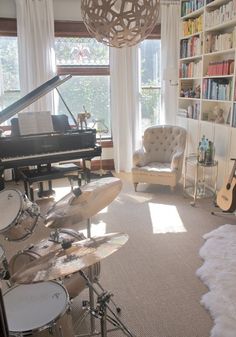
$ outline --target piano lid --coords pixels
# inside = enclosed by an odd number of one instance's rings
[[[20,99],[1,111],[0,112],[0,124],[4,122],[37,100],[48,93],[52,90],[71,78],[73,76],[71,75],[63,76],[59,76],[57,75],[33,90]]]

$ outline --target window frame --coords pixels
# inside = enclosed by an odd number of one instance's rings
[[[87,30],[85,24],[81,21],[55,20],[54,23],[54,37],[82,37],[87,38],[92,37]],[[78,65],[80,66],[66,66],[57,66],[57,75],[63,75],[70,74],[73,76],[110,76],[110,65],[90,66]],[[0,18],[0,36],[17,36],[17,23],[16,18]],[[149,35],[146,39],[161,39],[161,25],[157,24]],[[153,87],[148,89],[154,89]]]

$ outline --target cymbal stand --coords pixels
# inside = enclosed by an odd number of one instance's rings
[[[119,329],[128,337],[136,337],[125,325],[108,304],[111,298],[112,294],[106,291],[98,292],[89,279],[89,277],[81,270],[79,270],[80,275],[85,279],[90,288],[97,296],[97,307],[95,308],[90,307],[89,309],[91,314],[95,317],[100,319],[100,327],[101,331],[98,333],[96,332],[89,335],[86,334],[82,335],[75,335],[75,337],[79,337],[92,336],[101,335],[101,337],[107,337],[107,333]],[[107,322],[111,323],[115,328],[107,329]]]
[[[94,276],[93,268],[91,265],[88,269],[88,278],[90,282],[95,282],[102,291],[104,291],[104,289],[99,282],[97,277]],[[95,306],[94,294],[94,290],[91,288],[89,284],[88,283],[89,293],[89,300],[90,308],[94,308]],[[90,319],[91,333],[94,333],[96,329],[95,326],[95,319],[94,315],[90,312]],[[87,237],[90,238],[91,238],[91,220],[89,217],[87,220]],[[118,308],[115,303],[112,299],[109,300],[112,302],[116,309],[117,313],[120,313],[121,310],[119,306]],[[88,315],[86,313],[84,317]]]

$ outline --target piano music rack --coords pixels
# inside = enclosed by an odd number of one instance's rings
[[[23,180],[25,192],[28,198],[32,201],[34,201],[34,183],[39,183],[39,190],[38,195],[39,197],[50,196],[54,194],[52,187],[52,180],[64,178],[68,178],[72,188],[72,180],[77,180],[78,186],[80,186],[83,178],[86,182],[90,182],[90,172],[87,168],[82,168],[75,164],[72,163],[68,164],[64,164],[52,166],[44,166],[39,169],[18,169],[19,175],[22,180]],[[43,190],[43,182],[48,180],[48,190]]]

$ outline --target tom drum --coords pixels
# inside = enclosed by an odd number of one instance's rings
[[[60,283],[53,281],[45,282],[14,286],[8,290],[3,296],[8,325],[10,336],[28,336],[43,337],[57,336],[64,337],[74,337],[71,314],[70,313],[70,303],[68,294],[65,288]]]
[[[0,192],[0,207],[1,211],[0,224],[0,232],[7,240],[12,241],[17,241],[26,239],[30,235],[31,235],[37,223],[38,218],[40,213],[39,208],[37,204],[33,203],[24,195],[19,191],[15,189],[7,189]]]

